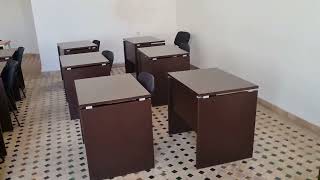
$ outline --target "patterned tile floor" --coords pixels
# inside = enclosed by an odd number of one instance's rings
[[[197,179],[312,179],[316,179],[320,165],[320,138],[308,131],[292,124],[266,109],[260,106],[258,107],[253,158],[198,170],[195,167],[195,140],[196,134],[192,132],[179,134],[171,136],[167,135],[167,106],[153,108],[153,125],[155,153],[155,168],[149,171],[145,171],[123,177],[118,177],[114,179]],[[19,127],[15,124],[14,132],[4,133],[8,154],[5,163],[0,165],[0,179],[89,179],[84,145],[82,141],[79,120],[74,121],[70,120],[59,71],[28,76],[26,80],[27,88],[27,98],[18,104],[19,108],[19,118],[22,123],[23,127]],[[112,74],[123,74],[123,68],[114,68]]]

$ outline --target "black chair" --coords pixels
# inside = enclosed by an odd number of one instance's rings
[[[111,69],[112,68],[114,60],[114,53],[112,51],[106,50],[102,52],[102,55],[108,59],[110,64]]]
[[[18,90],[15,90],[15,96],[16,100],[21,100],[21,97],[19,89],[21,89],[22,93],[23,93],[24,97],[26,97],[25,92],[25,83],[21,65],[22,65],[23,55],[25,48],[23,47],[19,47],[15,52],[13,55],[13,60],[17,61],[18,63],[18,80],[17,84],[18,86]]]
[[[185,43],[183,43],[179,45],[179,49],[180,48],[188,52],[190,52],[190,45]]]
[[[140,84],[148,91],[152,94],[153,94],[155,87],[154,76],[152,74],[145,72],[141,72],[138,77],[139,78],[137,78]]]
[[[188,44],[190,39],[190,34],[189,32],[181,31],[177,33],[174,43],[175,45],[179,46],[184,43],[184,44]]]
[[[9,108],[11,112],[13,112],[15,118],[19,126],[20,126],[20,123],[16,115],[15,111],[17,111],[16,101],[14,96],[14,92],[17,86],[18,78],[19,67],[19,63],[17,61],[11,60],[13,61],[8,61],[6,65],[2,71],[1,74],[2,79],[7,97]]]
[[[93,43],[97,45],[97,49],[99,49],[96,51],[99,51],[100,47],[100,41],[98,40],[93,40]]]

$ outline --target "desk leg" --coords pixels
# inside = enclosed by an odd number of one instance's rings
[[[257,91],[253,92],[244,92],[239,93],[215,96],[205,99],[200,98],[198,101],[198,122],[197,143],[196,166],[198,168],[203,168],[211,166],[230,162],[252,157],[253,151],[254,136],[257,100]]]
[[[169,130],[169,134],[173,134],[191,131],[192,130],[185,120],[178,115],[174,110],[174,106],[176,106],[176,103],[173,97],[174,95],[175,97],[176,93],[180,93],[175,86],[176,84],[175,80],[169,77],[168,76],[169,87],[169,91],[168,116]]]

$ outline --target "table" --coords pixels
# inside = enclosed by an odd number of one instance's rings
[[[96,44],[95,45],[92,41],[88,41],[89,40],[85,41],[80,41],[68,42],[58,43],[57,46],[59,55],[63,55],[78,54],[82,53],[95,52],[99,51],[99,50]]]
[[[10,48],[11,48],[11,41],[9,40],[0,40],[0,46],[3,50],[5,47]]]
[[[8,49],[4,49],[0,50],[0,62],[8,61],[9,60],[13,58],[14,57],[12,57],[15,52],[17,49],[15,48],[12,48]]]
[[[119,75],[76,80],[75,83],[79,103],[79,107],[81,116],[80,120],[82,129],[82,133],[86,149],[90,179],[100,179],[113,177],[150,169],[154,167],[154,159],[153,140],[152,127],[151,96],[138,82],[131,74]]]
[[[168,77],[167,73],[170,72],[181,71],[186,70],[190,70],[190,61],[189,52],[185,51],[181,49],[176,46],[156,46],[158,47],[153,47],[139,48],[138,53],[138,59],[140,67],[138,68],[138,72],[148,72],[154,75],[155,79],[155,91],[152,98],[152,103],[154,106],[165,105],[168,103]]]
[[[137,49],[142,47],[146,47],[159,46],[165,45],[165,40],[160,39],[150,36],[141,36],[143,37],[139,37],[125,38],[123,41],[124,47],[125,63],[126,73],[132,73],[137,72],[138,65],[137,58]]]
[[[111,66],[108,60],[99,52],[94,52],[90,53],[78,54],[60,56],[60,61],[61,73],[64,84],[67,102],[68,102],[71,119],[79,119],[79,114],[77,98],[74,84],[74,80],[79,79],[89,78],[93,77],[106,76],[110,75]]]
[[[253,151],[255,123],[257,103],[258,86],[235,76],[218,69],[213,68],[211,69],[203,69],[179,72],[175,72],[169,73],[169,100],[168,113],[169,133],[172,134],[185,132],[193,130],[197,133],[196,158],[196,168],[202,168],[252,157]]]
[[[5,132],[9,131],[13,131],[13,126],[10,114],[8,101],[7,96],[5,91],[3,82],[1,77],[1,73],[4,66],[1,66],[0,69],[0,124],[2,128],[2,131]]]

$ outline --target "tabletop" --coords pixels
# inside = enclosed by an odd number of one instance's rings
[[[0,40],[0,44],[1,46],[10,44],[11,41],[9,40]]]
[[[169,73],[169,77],[170,76],[183,84],[189,88],[193,91],[198,95],[210,95],[226,93],[230,93],[240,91],[256,89],[259,87],[252,83],[242,79],[229,73],[223,71],[217,68],[211,68],[209,69],[200,69],[187,71],[173,72]]]
[[[166,40],[162,40],[155,37],[149,36],[142,36],[140,37],[135,37],[129,38],[125,38],[124,41],[126,41],[130,42],[134,44],[146,43],[159,42],[165,41]]]
[[[107,63],[109,62],[107,58],[104,56],[103,56],[101,52],[93,52],[91,53],[76,54],[70,55],[64,55],[60,56],[60,61],[63,68],[68,68],[85,66],[90,65],[105,63]]]
[[[91,41],[87,40],[85,41],[81,41],[65,42],[60,43],[56,44],[58,45],[60,49],[65,49],[80,48],[87,47],[96,46],[98,46]]]
[[[15,52],[17,49],[15,48],[11,48],[9,49],[4,49],[0,50],[0,59],[3,59],[12,57]]]
[[[118,75],[98,77],[85,79],[76,80],[75,83],[79,106],[83,107],[86,106],[92,106],[115,103],[124,102],[136,99],[143,98],[147,98],[151,97],[150,93],[130,74],[126,74],[122,75]]]
[[[172,45],[165,45],[163,46],[155,46],[151,47],[139,48],[139,51],[143,53],[145,55],[150,58],[162,57],[169,56],[182,55],[186,55],[190,53],[188,52],[183,50],[176,46]]]

